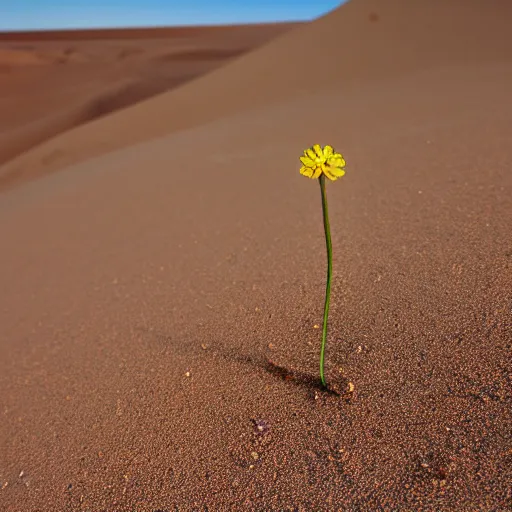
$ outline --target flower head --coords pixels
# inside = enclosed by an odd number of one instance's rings
[[[300,159],[303,165],[300,170],[300,173],[305,176],[314,179],[318,178],[323,174],[333,182],[345,174],[344,166],[346,165],[345,161],[341,154],[335,153],[332,147],[327,145],[323,148],[316,143],[312,148],[306,149]]]

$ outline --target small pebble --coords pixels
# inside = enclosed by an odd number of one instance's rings
[[[319,329],[321,327],[317,324],[316,323],[313,327],[316,329]]]
[[[201,347],[204,351],[205,350],[209,347],[207,345],[203,343],[202,345],[201,343]]]
[[[187,371],[185,374],[186,377],[190,377],[191,375],[190,371]]]
[[[349,382],[348,385],[348,392],[350,393],[354,392],[355,387],[353,383],[351,382]]]
[[[251,451],[251,455],[254,460],[258,460],[259,458],[259,456],[257,452],[253,451],[252,453]]]
[[[260,434],[264,434],[268,432],[270,428],[268,423],[265,420],[261,419],[253,419],[252,421],[255,427],[256,433]]]

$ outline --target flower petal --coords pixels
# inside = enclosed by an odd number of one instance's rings
[[[314,179],[316,179],[320,177],[322,173],[322,168],[323,167],[319,166],[314,170],[312,177]]]
[[[324,158],[323,152],[321,147],[319,144],[315,144],[312,149],[314,150],[318,158]]]
[[[331,145],[326,145],[323,150],[323,153],[324,157],[326,160],[333,156],[334,151]]]
[[[305,156],[301,156],[300,159],[300,160],[305,166],[309,167],[313,167],[315,166],[315,162],[312,159]]]
[[[312,178],[313,174],[313,169],[312,169],[309,167],[303,166],[302,168],[301,166],[300,173],[303,175],[309,178]]]
[[[334,167],[330,166],[328,168],[330,173],[337,177],[341,177],[345,175],[345,170],[342,169],[338,167]]]
[[[326,168],[324,171],[325,176],[332,181],[333,181],[337,180],[337,176],[331,172],[332,170],[331,168],[327,167]]]
[[[318,157],[317,156],[314,151],[310,148],[310,149],[305,150],[305,154],[308,156],[313,160],[314,160]]]
[[[346,164],[345,160],[340,155],[338,156],[334,156],[329,158],[327,162],[330,166],[334,167],[338,167],[343,168]]]

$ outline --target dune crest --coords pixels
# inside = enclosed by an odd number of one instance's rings
[[[160,93],[167,91],[210,71],[296,25],[288,23],[250,26],[203,27],[159,29],[76,31],[20,33],[5,33],[0,35],[0,165],[28,151],[47,140],[71,129]],[[12,165],[8,170],[0,171],[0,189],[8,188],[40,174],[39,166],[22,169]],[[44,167],[58,161],[46,154],[41,161]],[[62,150],[53,150],[48,155],[63,154]]]
[[[487,60],[498,61],[512,58],[512,49],[506,42],[509,20],[512,15],[512,4],[497,0],[487,3],[483,0],[419,2],[413,5],[408,0],[351,0],[326,16],[292,31],[225,66],[184,86],[62,135],[21,156],[0,169],[0,183],[4,174],[15,175],[19,172],[35,177],[51,173],[61,168],[96,155],[191,127],[242,111],[322,88],[328,90],[357,86],[371,80],[381,80],[431,67],[464,66]],[[50,165],[41,164],[45,154],[57,151],[62,155]]]

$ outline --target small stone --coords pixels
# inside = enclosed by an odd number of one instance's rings
[[[447,481],[443,479],[444,480],[440,480],[439,483],[440,487],[442,487],[446,486]]]
[[[351,382],[349,382],[348,385],[348,392],[350,393],[354,392],[355,387],[353,383]]]
[[[313,327],[315,328],[313,329],[318,329],[321,327],[317,324],[316,323]]]
[[[24,471],[22,470],[19,475],[19,478],[22,478],[24,475]]]
[[[252,469],[255,467],[252,463],[250,466],[249,464],[249,468]]]
[[[362,347],[361,345],[357,347],[357,353],[361,353],[362,351]]]
[[[268,432],[270,428],[268,423],[265,420],[261,419],[253,419],[252,421],[254,425],[256,433],[259,434],[264,434]]]
[[[186,373],[185,371],[185,375],[186,377],[190,377],[191,375],[190,371],[187,371]]]
[[[252,453],[251,451],[251,455],[254,460],[258,460],[259,458],[259,456],[257,452],[253,451]]]
[[[205,350],[209,347],[207,345],[203,343],[202,345],[201,343],[201,347],[204,351]]]

